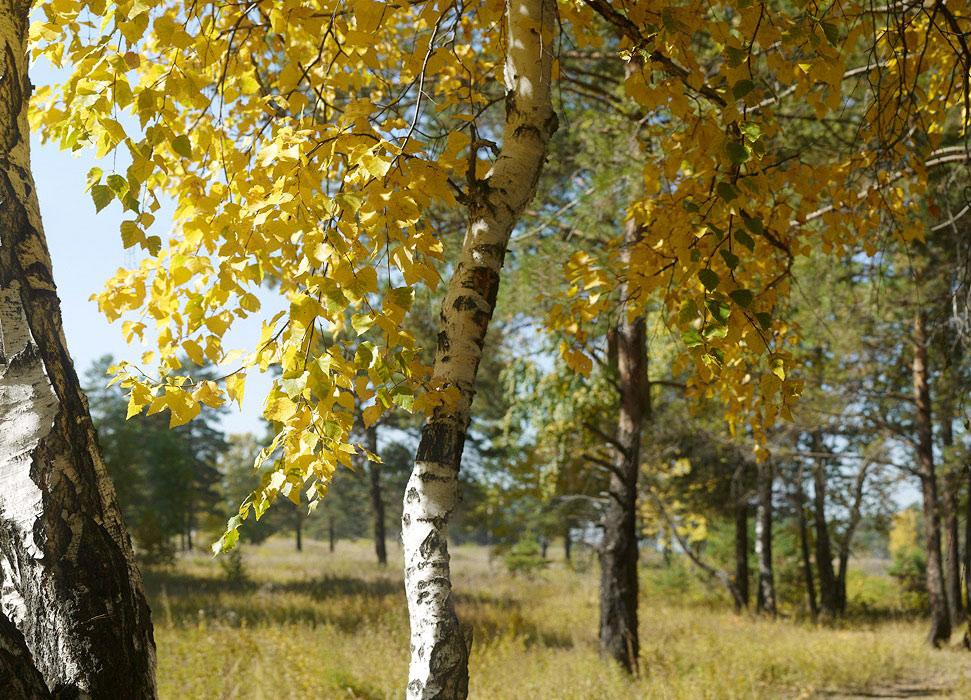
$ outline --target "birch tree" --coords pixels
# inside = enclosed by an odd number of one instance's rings
[[[0,217],[0,435],[0,663],[4,696],[39,698],[47,694],[36,687],[39,676],[55,697],[102,698],[155,698],[155,652],[150,615],[125,529],[80,386],[64,340],[61,315],[29,160],[27,42],[28,1],[0,3],[0,44],[5,68],[0,86],[0,197],[4,203]]]

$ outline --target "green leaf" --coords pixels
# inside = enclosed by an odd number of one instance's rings
[[[734,84],[732,90],[733,94],[736,99],[740,99],[744,97],[748,94],[755,88],[755,84],[750,79],[743,79]]]
[[[722,325],[726,324],[731,312],[731,307],[720,300],[714,299],[710,299],[706,301],[706,305],[713,319],[717,324]]]
[[[828,22],[821,22],[820,25],[822,27],[824,34],[831,45],[835,47],[839,41],[839,32],[838,28],[835,24]]]
[[[760,312],[755,314],[757,320],[762,329],[766,331],[770,329],[771,325],[772,318],[770,313],[764,312]]]
[[[690,329],[682,333],[682,340],[687,348],[691,348],[703,345],[704,340],[701,334],[696,329]]]
[[[141,232],[136,222],[130,220],[126,220],[120,223],[120,229],[124,248],[127,249],[133,247],[138,241],[139,235]]]
[[[683,303],[679,313],[679,323],[686,324],[692,320],[697,316],[698,312],[697,306],[693,300],[690,300]]]
[[[734,186],[727,182],[718,182],[716,189],[717,194],[725,200],[729,202],[733,200],[738,196],[738,192]]]
[[[754,295],[751,291],[744,289],[738,289],[729,293],[729,297],[739,306],[744,308],[748,308],[754,299]]]
[[[355,331],[359,335],[364,334],[367,330],[371,328],[375,321],[370,315],[354,314],[351,318],[351,324]]]
[[[728,329],[727,325],[709,324],[705,329],[703,334],[706,339],[719,338],[723,338],[727,336]]]
[[[111,174],[105,179],[109,188],[120,197],[126,193],[129,188],[128,181],[122,176],[118,174]]]
[[[746,228],[748,228],[754,235],[762,235],[764,230],[763,224],[760,219],[747,217],[743,216],[743,222]]]
[[[692,213],[696,213],[699,211],[699,207],[694,203],[690,200],[685,200],[683,203],[683,207],[687,212]]]
[[[146,240],[147,247],[148,251],[153,257],[158,255],[160,251],[162,243],[160,236],[149,236]]]
[[[100,212],[111,202],[114,197],[113,191],[107,185],[96,185],[91,188],[91,196],[96,208],[96,212]]]
[[[749,150],[740,142],[732,141],[725,146],[732,161],[737,164],[742,164],[749,160],[750,156]]]
[[[719,251],[729,269],[734,270],[737,266],[739,261],[739,257],[734,254],[726,248],[720,248]]]
[[[734,237],[737,242],[751,251],[753,251],[755,243],[751,236],[742,229],[740,228],[734,232]]]
[[[717,288],[720,278],[717,273],[708,268],[698,271],[698,277],[702,284],[708,291],[712,291]]]
[[[187,159],[192,159],[192,149],[190,141],[186,135],[180,135],[173,140],[171,144],[175,153]]]
[[[291,400],[295,400],[306,388],[309,377],[309,372],[304,372],[297,377],[287,378],[281,379],[280,386]]]

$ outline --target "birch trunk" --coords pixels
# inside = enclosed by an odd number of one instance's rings
[[[0,0],[0,50],[4,51],[0,91],[0,295],[0,612],[22,632],[36,667],[55,696],[103,700],[155,698],[155,653],[150,616],[132,551],[79,383],[65,344],[58,302],[29,163],[28,99],[31,87],[27,76],[26,41],[29,2]]]
[[[444,385],[459,390],[455,404],[439,406],[425,422],[403,503],[402,536],[405,564],[405,583],[411,626],[411,658],[407,696],[412,699],[439,699],[466,698],[468,691],[468,645],[461,631],[453,606],[447,545],[448,520],[459,499],[458,476],[482,348],[498,292],[500,271],[512,229],[534,193],[546,155],[548,142],[558,123],[551,103],[552,42],[556,32],[556,6],[552,0],[509,0],[506,11],[507,51],[505,60],[506,116],[502,148],[490,173],[481,181],[470,173],[468,198],[469,226],[443,303],[434,377]]]
[[[601,653],[614,659],[628,672],[637,671],[639,651],[638,624],[638,548],[636,526],[636,509],[641,430],[648,396],[646,335],[644,318],[640,315],[631,318],[625,305],[621,307],[616,330],[617,377],[620,396],[619,416],[615,438],[613,466],[610,476],[600,556],[601,567],[599,644]],[[627,267],[630,249],[641,237],[639,225],[632,219],[625,224],[622,269]],[[621,284],[620,299],[628,299],[627,284]]]
[[[777,611],[772,556],[772,521],[773,517],[772,496],[774,476],[771,464],[764,462],[759,465],[758,484],[759,495],[756,518],[756,538],[755,545],[758,569],[757,610],[775,616]]]
[[[35,666],[23,636],[5,615],[0,614],[0,686],[3,690],[3,700],[52,700],[53,697],[48,689],[42,676]]]
[[[926,578],[931,610],[931,625],[927,639],[928,643],[936,647],[947,641],[952,633],[943,573],[941,550],[941,523],[937,484],[933,455],[932,421],[926,345],[925,317],[919,309],[914,322],[914,353],[912,369],[916,410],[918,472],[921,480],[923,503],[923,513],[926,553]]]

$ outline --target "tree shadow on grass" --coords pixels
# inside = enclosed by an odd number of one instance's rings
[[[407,633],[407,604],[402,583],[396,579],[326,575],[310,579],[281,582],[232,581],[222,577],[207,577],[169,569],[150,569],[144,572],[145,584],[154,619],[175,626],[196,625],[200,623],[229,626],[287,624],[331,625],[346,633],[377,625]],[[456,605],[462,624],[472,624],[475,641],[482,642],[513,636],[528,646],[536,644],[554,648],[571,648],[574,641],[565,635],[543,628],[526,615],[522,601],[506,596],[455,594]]]

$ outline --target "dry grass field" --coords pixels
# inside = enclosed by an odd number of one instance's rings
[[[690,592],[672,593],[653,569],[643,570],[641,611],[642,675],[634,681],[597,657],[597,567],[578,573],[557,562],[533,578],[512,577],[480,547],[455,547],[453,561],[459,616],[474,626],[470,695],[475,699],[606,699],[639,698],[665,700],[846,697],[892,687],[944,687],[952,698],[971,698],[971,684],[964,677],[967,652],[930,650],[922,645],[924,626],[920,620],[854,621],[843,628],[824,628],[793,620],[772,621],[734,614],[718,594],[694,583]],[[334,555],[321,543],[311,541],[297,554],[287,540],[273,540],[261,546],[243,548],[247,581],[231,581],[219,562],[202,553],[180,559],[175,567],[145,572],[156,626],[161,697],[167,700],[301,700],[324,698],[401,698],[407,672],[408,625],[399,566],[400,550],[391,547],[392,564],[384,572],[375,565],[369,543],[340,542]],[[931,697],[920,692],[907,697]]]

